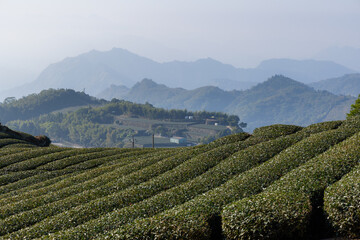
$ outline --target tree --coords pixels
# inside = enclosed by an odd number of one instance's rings
[[[360,94],[357,100],[356,100],[354,104],[351,105],[351,109],[347,116],[349,117],[354,116],[360,116]]]
[[[5,97],[4,104],[9,104],[17,100],[16,99],[15,97],[7,97],[6,99]]]

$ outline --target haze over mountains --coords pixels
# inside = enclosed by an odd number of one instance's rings
[[[349,95],[357,97],[360,93],[360,74],[348,74],[341,77],[328,79],[309,84],[310,86],[320,90],[326,90],[333,93],[338,94],[345,95]]]
[[[321,60],[330,60],[348,67],[357,71],[358,72],[360,72],[360,48],[349,47],[347,46],[345,47],[331,47],[323,50],[314,56],[314,59]]]
[[[277,123],[289,123],[303,125],[329,120],[343,119],[354,101],[353,97],[337,96],[331,93],[356,96],[360,93],[359,84],[359,75],[353,70],[333,62],[327,61],[280,59],[272,59],[264,61],[255,68],[248,69],[240,68],[225,64],[210,58],[189,62],[176,61],[160,63],[119,48],[114,48],[107,52],[91,51],[50,65],[32,83],[0,93],[2,99],[10,96],[18,97],[38,92],[44,89],[55,88],[66,88],[78,91],[84,91],[88,94],[109,100],[113,98],[124,99],[139,103],[149,102],[155,106],[170,109],[178,109],[220,111],[238,115],[243,121],[248,123],[248,132],[257,127]],[[330,92],[317,91],[310,87],[320,90],[326,90]],[[276,76],[266,81],[270,76]],[[250,89],[245,91],[239,90]]]
[[[157,107],[185,109],[192,110],[223,111],[229,113],[238,115],[242,121],[248,123],[247,132],[257,127],[277,123],[292,123],[300,125],[307,125],[318,122],[332,120],[345,119],[346,115],[355,99],[354,97],[346,96],[338,96],[326,91],[318,91],[304,84],[283,76],[277,75],[258,85],[248,90],[242,91],[225,91],[217,87],[211,86],[202,87],[192,90],[188,90],[181,88],[170,88],[162,84],[158,84],[149,79],[145,79],[135,85],[130,89],[126,89],[125,87],[113,86],[97,96],[108,99],[117,98],[140,103],[148,102]]]
[[[157,83],[165,84],[170,87],[179,87],[187,89],[192,89],[209,85],[216,86],[225,90],[240,89],[247,89],[259,83],[276,74],[283,74],[293,79],[304,83],[308,83],[330,78],[337,77],[356,72],[353,70],[333,62],[326,61],[279,59],[272,59],[262,62],[258,67],[249,69],[237,68],[231,65],[222,63],[211,58],[201,59],[193,62],[171,61],[173,62],[160,63],[119,48],[114,48],[107,52],[91,51],[75,57],[67,58],[60,62],[49,65],[33,82],[17,88],[0,93],[1,98],[12,96],[18,97],[50,88],[70,88],[76,90],[84,90],[91,95],[95,95],[108,87],[112,84],[130,87],[134,84],[142,79],[147,78],[154,79]]]

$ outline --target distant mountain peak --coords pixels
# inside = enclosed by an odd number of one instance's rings
[[[265,88],[263,87],[270,88],[276,90],[277,90],[289,87],[289,86],[293,86],[305,88],[311,88],[302,83],[287,77],[283,75],[274,75],[264,82],[259,84],[258,85],[254,87],[254,89],[258,88]]]
[[[145,78],[144,79],[139,82],[138,82],[134,85],[132,89],[136,89],[141,88],[148,89],[155,88],[160,86],[164,86],[166,85],[162,85],[157,83],[151,79]]]

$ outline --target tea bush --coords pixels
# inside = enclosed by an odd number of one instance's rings
[[[345,176],[339,181],[330,186],[325,190],[324,199],[324,209],[329,219],[331,224],[339,234],[345,237],[352,238],[360,238],[360,170],[360,166],[358,165],[357,167]]]
[[[13,154],[0,157],[0,169],[9,165],[19,162],[29,160],[29,159],[45,155],[63,151],[68,150],[67,148],[49,147],[45,147],[47,148],[35,148],[25,152],[21,152]]]
[[[327,186],[335,182],[354,167],[358,162],[360,158],[360,133],[356,133],[355,135],[344,141],[336,145],[324,153],[317,156],[306,163],[290,172],[269,187],[265,192],[255,196],[250,199],[243,199],[227,207],[222,214],[224,227],[225,236],[230,239],[235,238],[242,238],[237,236],[249,236],[245,238],[255,239],[259,234],[267,238],[276,239],[280,236],[286,237],[290,235],[293,236],[304,237],[304,233],[308,232],[309,225],[305,224],[303,220],[309,217],[312,209],[321,206],[323,193]],[[296,207],[296,200],[284,206],[290,206],[285,208],[278,207],[268,211],[262,215],[264,217],[257,220],[257,224],[254,222],[247,222],[243,214],[242,209],[247,209],[252,207],[247,203],[253,201],[257,201],[256,206],[260,205],[266,201],[266,195],[269,192],[295,193],[302,196],[300,199],[312,201],[305,213],[298,213],[304,216],[300,219],[292,213]],[[265,224],[265,221],[268,226],[279,228],[274,238],[273,233],[259,227],[260,223]],[[257,233],[251,233],[248,229],[253,229],[252,231]],[[345,125],[344,132],[348,130]],[[286,224],[291,223],[291,228]],[[272,218],[275,214],[278,218]],[[238,214],[238,218],[233,216]],[[248,216],[248,218],[253,218],[253,216]],[[348,133],[352,133],[351,129]],[[290,207],[293,204],[294,208]]]
[[[288,135],[296,132],[302,129],[302,127],[294,125],[274,124],[275,125],[266,126],[254,129],[253,134],[253,136],[256,136],[261,137],[267,139],[273,139],[279,137]]]

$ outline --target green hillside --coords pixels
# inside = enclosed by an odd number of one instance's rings
[[[77,92],[73,90],[69,89],[47,89],[49,90],[44,90],[37,94],[32,94],[22,98],[18,99],[11,97],[6,98],[4,102],[0,104],[0,121],[4,123],[9,122],[7,121],[22,119],[20,120],[28,119],[39,116],[43,114],[49,113],[53,111],[60,110],[65,108],[82,106],[95,105],[99,105],[105,102],[103,100],[99,100],[86,94],[83,92]]]
[[[241,133],[224,137],[205,145],[171,149],[141,149],[95,148],[79,149],[35,146],[28,138],[14,144],[19,139],[10,135],[2,128],[0,138],[2,143],[0,151],[0,239],[216,239],[293,239],[326,238],[341,235],[360,238],[359,219],[358,183],[360,152],[360,117],[352,117],[347,120],[318,123],[305,127],[278,124],[255,129],[253,134]]]
[[[194,145],[201,143],[207,143],[217,138],[241,131],[239,120],[237,116],[216,112],[177,110],[173,109],[169,110],[156,108],[149,104],[140,104],[114,99],[112,101],[100,100],[86,94],[69,89],[49,89],[36,94],[32,94],[20,99],[8,98],[0,106],[0,119],[3,124],[15,130],[35,135],[45,135],[50,137],[56,145],[76,147],[132,147],[130,140],[134,137],[135,147],[152,147],[152,134],[156,134],[155,141],[156,147],[174,147]],[[174,136],[187,139],[181,143],[173,143],[169,140]],[[212,123],[205,126],[207,119]]]

